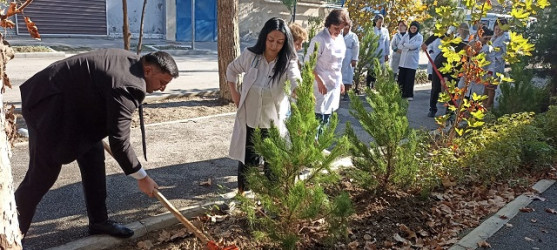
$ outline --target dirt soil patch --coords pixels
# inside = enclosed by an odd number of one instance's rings
[[[456,243],[463,236],[520,194],[535,194],[529,187],[538,180],[543,178],[556,179],[557,173],[554,169],[544,173],[524,175],[504,183],[495,183],[489,187],[479,184],[459,185],[451,184],[426,196],[398,191],[390,191],[380,194],[371,194],[362,189],[356,187],[346,178],[341,182],[342,188],[350,194],[356,213],[349,218],[349,238],[344,241],[331,242],[326,236],[326,223],[322,220],[304,222],[297,226],[304,234],[298,245],[299,249],[447,249]],[[280,249],[278,245],[263,241],[259,242],[252,236],[247,222],[240,211],[234,210],[228,214],[213,210],[200,217],[191,218],[195,225],[217,241],[221,247],[235,245],[242,249]],[[116,247],[125,250],[138,249],[206,249],[197,238],[180,224],[163,230],[151,232],[139,238]]]

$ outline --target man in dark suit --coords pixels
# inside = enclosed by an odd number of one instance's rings
[[[159,186],[148,176],[142,167],[130,143],[130,127],[134,110],[140,106],[146,94],[155,91],[163,91],[168,83],[174,78],[178,77],[177,65],[171,56],[164,52],[154,52],[141,57],[128,51],[117,49],[105,49],[76,55],[56,62],[36,74],[21,85],[22,112],[29,130],[29,149],[30,157],[29,168],[24,179],[15,192],[16,201],[19,213],[19,223],[21,231],[25,235],[29,228],[38,203],[55,182],[61,170],[61,166],[76,160],[80,169],[89,222],[89,233],[94,234],[107,234],[123,238],[132,237],[133,231],[115,222],[108,219],[106,204],[106,181],[103,144],[102,139],[108,135],[111,151],[126,175],[130,175],[137,180],[139,189],[149,196],[153,196],[153,190]]]

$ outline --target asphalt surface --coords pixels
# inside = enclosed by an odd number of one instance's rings
[[[140,158],[149,175],[162,187],[162,193],[178,208],[207,202],[219,198],[220,194],[233,190],[236,186],[236,162],[231,160],[227,156],[234,119],[234,114],[205,118],[176,123],[155,124],[147,126],[147,140],[149,161],[145,162]],[[80,173],[76,164],[72,163],[64,166],[56,183],[39,204],[33,223],[24,243],[26,249],[44,249],[62,245],[87,236],[87,218],[83,198]],[[106,163],[108,196],[107,201],[110,218],[125,224],[145,220],[166,211],[155,198],[149,198],[138,191],[135,180],[124,175],[114,160],[107,155]],[[548,198],[535,213],[519,213],[516,217],[517,222],[510,222],[517,233],[512,239],[499,238],[514,233],[502,230],[487,241],[496,249],[531,249],[536,246],[541,249],[555,249],[556,241],[555,215],[544,212],[546,206],[556,208],[555,202],[557,195],[555,185],[541,196]],[[180,72],[180,77],[169,84],[166,93],[151,96],[146,99],[172,96],[201,94],[218,90],[218,71],[216,51],[216,43],[208,44],[198,44],[200,53],[174,53]],[[18,86],[28,78],[51,63],[62,58],[59,54],[51,56],[23,57],[17,57],[8,64],[7,72],[15,86],[4,94],[5,100],[18,106],[20,102]],[[418,85],[415,89],[415,99],[409,103],[408,118],[411,128],[433,130],[436,126],[432,118],[427,118],[430,85]],[[71,38],[44,38],[40,45],[61,45],[79,47],[85,44],[90,48],[122,47],[119,40]],[[24,142],[13,147],[12,165],[15,187],[19,185],[27,169],[28,157],[27,146]],[[349,113],[349,102],[342,101],[338,113],[340,122],[336,133],[343,133],[345,121],[350,121],[361,139],[367,141],[372,140],[361,128],[358,123]],[[140,153],[140,130],[132,129],[131,140],[136,151]],[[10,39],[12,45],[25,45],[34,44],[28,39]],[[198,185],[210,177],[214,184],[208,187]],[[518,245],[525,242],[524,237],[534,239],[538,244]],[[528,224],[531,218],[523,217],[536,215],[539,221],[534,225]],[[166,41],[148,40],[146,44],[168,43]],[[503,245],[511,241],[515,239],[516,244]],[[540,230],[546,228],[547,234]],[[517,236],[522,232],[526,236]]]
[[[508,222],[508,226],[503,226],[497,233],[485,240],[490,244],[493,249],[547,249],[545,250],[557,249],[557,214],[550,213],[545,209],[552,209],[557,211],[557,185],[553,185],[539,196],[545,200],[536,199],[526,208],[534,208],[533,212],[521,212],[515,217]]]

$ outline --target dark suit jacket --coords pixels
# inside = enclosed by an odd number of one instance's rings
[[[103,49],[73,56],[56,62],[36,74],[21,85],[22,111],[30,132],[30,147],[35,146],[39,155],[57,164],[66,164],[74,160],[108,135],[110,145],[115,158],[126,174],[131,174],[140,169],[141,165],[130,143],[130,128],[133,112],[142,102],[146,94],[146,86],[143,76],[143,70],[140,57],[130,52],[119,49]]]

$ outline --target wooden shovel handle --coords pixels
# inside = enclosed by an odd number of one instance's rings
[[[194,233],[195,236],[202,241],[202,242],[205,246],[210,241],[208,237],[196,227],[186,218],[160,193],[156,188],[153,193],[158,200],[189,230]]]

